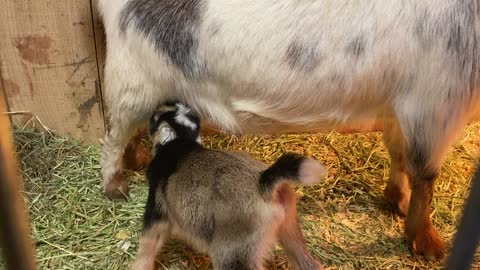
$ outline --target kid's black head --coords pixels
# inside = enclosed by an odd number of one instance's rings
[[[187,105],[177,102],[169,102],[160,106],[150,119],[149,130],[150,137],[152,138],[154,145],[161,144],[163,145],[176,138],[200,142],[199,131],[200,124],[199,117]]]

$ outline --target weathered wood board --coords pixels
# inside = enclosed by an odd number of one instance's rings
[[[50,0],[3,0],[0,12],[0,54],[2,83],[10,111],[29,111],[38,116],[46,126],[51,128],[63,135],[79,138],[91,142],[95,142],[104,134],[104,125],[103,114],[100,104],[102,103],[93,29],[91,2],[83,0],[57,1]],[[11,116],[14,124],[21,124],[29,119],[28,115]]]

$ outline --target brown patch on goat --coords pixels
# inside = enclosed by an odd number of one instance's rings
[[[129,142],[126,147],[124,152],[123,161],[126,168],[137,171],[141,170],[147,167],[151,159],[149,152],[145,148],[142,144],[142,139],[145,132],[141,129]]]
[[[49,50],[51,46],[52,42],[51,38],[47,36],[33,35],[29,35],[24,37],[18,37],[14,42],[14,44],[22,58],[23,59],[33,64],[44,65],[49,63]]]

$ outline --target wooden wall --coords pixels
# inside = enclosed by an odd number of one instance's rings
[[[95,143],[103,136],[105,129],[105,122],[102,95],[102,83],[105,52],[105,39],[101,21],[96,8],[96,0],[70,0],[66,1],[44,0],[3,0],[0,14],[0,98],[5,97],[10,112],[21,112],[26,111],[38,116],[46,126],[64,135],[82,139]],[[381,124],[373,120],[342,128],[346,132],[376,130],[381,129]],[[28,114],[20,113],[10,117],[15,125],[22,125],[32,117]]]
[[[102,61],[98,61],[96,40],[103,43],[103,32],[99,31],[98,23],[92,14],[94,3],[88,0],[57,1],[53,0],[3,0],[0,12],[0,63],[1,95],[5,96],[9,110],[13,112],[28,111],[38,116],[44,124],[62,134],[95,142],[103,135],[105,128],[102,106],[102,98],[100,77]],[[19,114],[11,117],[14,124],[21,125],[32,117],[27,114]]]

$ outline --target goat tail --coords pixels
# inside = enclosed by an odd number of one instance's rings
[[[292,153],[288,153],[283,155],[272,165],[261,174],[259,185],[261,195],[268,197],[274,191],[280,183],[285,182],[307,186],[320,183],[327,175],[327,170],[320,162],[302,155]]]

